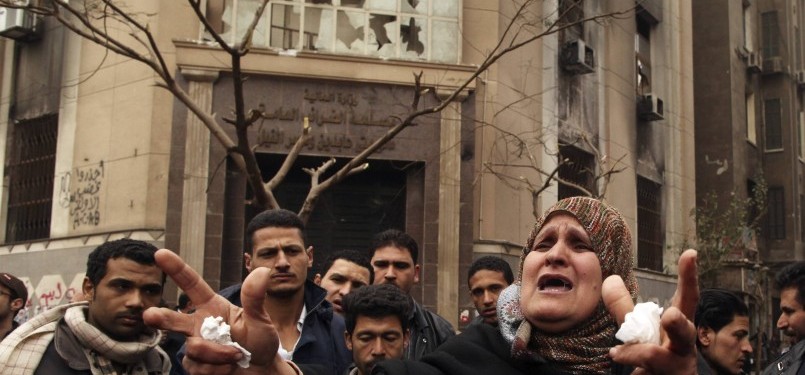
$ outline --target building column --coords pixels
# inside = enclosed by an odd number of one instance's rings
[[[450,103],[441,113],[440,130],[439,196],[438,233],[437,312],[454,326],[458,328],[459,289],[460,231],[461,137],[461,103],[467,96],[463,95]],[[447,95],[439,95],[443,100]]]
[[[180,253],[185,262],[203,277],[204,273],[206,221],[208,199],[206,190],[208,181],[209,169],[210,132],[204,124],[193,114],[188,110],[186,124],[184,164],[180,245]],[[218,71],[190,69],[182,69],[181,73],[188,82],[188,94],[198,105],[203,110],[212,111],[213,82],[218,78]]]

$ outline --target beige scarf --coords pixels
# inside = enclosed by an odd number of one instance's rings
[[[142,363],[144,358],[151,350],[155,350],[162,358],[164,363],[170,363],[170,358],[158,347],[161,337],[160,331],[147,335],[141,335],[139,341],[125,342],[115,341],[86,321],[84,307],[78,306],[67,310],[64,317],[67,324],[71,331],[82,345],[85,354],[91,366],[93,375],[110,375],[117,374],[113,361],[127,366],[126,374],[146,374],[145,367]]]

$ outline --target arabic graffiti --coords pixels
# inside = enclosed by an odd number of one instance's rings
[[[100,222],[100,193],[102,184],[104,177],[104,164],[102,160],[98,165],[79,168],[67,173],[61,177],[59,202],[62,207],[69,207],[69,214],[73,229],[87,225],[97,226]]]

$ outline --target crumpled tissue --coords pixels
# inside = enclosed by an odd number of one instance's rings
[[[660,344],[660,319],[663,309],[653,302],[647,302],[645,303],[638,303],[634,308],[632,312],[626,314],[624,322],[616,334],[616,338],[626,344],[637,343],[649,343]]]
[[[210,316],[205,318],[201,328],[201,334],[202,338],[224,345],[232,346],[240,350],[243,354],[243,358],[238,361],[238,365],[243,368],[248,368],[251,360],[251,353],[247,350],[237,343],[232,341],[230,333],[230,326],[224,322],[222,317],[214,317]]]

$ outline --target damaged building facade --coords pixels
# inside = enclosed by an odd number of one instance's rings
[[[744,199],[751,198],[762,183],[767,187],[764,210],[750,209],[748,221],[763,213],[759,227],[746,231],[743,243],[730,251],[717,275],[718,286],[740,292],[753,309],[753,333],[757,328],[763,335],[754,344],[758,363],[776,356],[786,339],[775,327],[779,313],[779,294],[771,285],[772,278],[779,269],[792,261],[805,259],[805,181],[803,163],[805,156],[805,55],[803,47],[805,16],[805,1],[759,0],[745,0],[738,2],[694,2],[693,8],[695,97],[696,179],[698,200],[712,197],[723,207],[728,207],[735,198]]]
[[[544,1],[524,2],[473,0],[332,1],[272,1],[257,29],[250,53],[242,59],[246,106],[264,114],[249,130],[265,180],[275,172],[305,124],[313,131],[296,164],[275,192],[281,206],[297,211],[309,187],[311,178],[301,168],[314,168],[334,157],[338,166],[353,157],[410,110],[414,91],[414,74],[421,74],[422,105],[433,105],[459,88],[503,38],[505,47],[516,29],[520,38],[544,31],[546,21],[558,20],[561,29],[503,57],[462,89],[442,112],[423,116],[370,157],[369,167],[322,194],[308,224],[307,241],[315,247],[314,267],[334,249],[366,249],[372,233],[391,227],[407,230],[420,244],[421,281],[411,293],[459,327],[475,314],[466,289],[466,270],[475,257],[494,253],[510,261],[515,269],[537,214],[562,197],[582,194],[604,197],[624,214],[632,230],[642,299],[669,299],[678,247],[694,229],[688,214],[695,205],[691,1]],[[257,212],[247,204],[252,195],[242,173],[226,158],[226,151],[197,118],[156,84],[157,78],[139,62],[124,59],[70,33],[52,19],[45,19],[39,37],[31,40],[5,39],[0,116],[6,183],[3,187],[4,244],[0,249],[0,264],[26,278],[32,291],[31,309],[65,302],[82,276],[86,254],[104,240],[121,237],[144,239],[176,251],[216,289],[238,282],[243,278],[242,249],[244,224]],[[170,68],[194,101],[221,120],[235,105],[228,56],[210,42],[187,4],[153,0],[128,5],[153,17],[150,21]],[[248,0],[208,1],[204,11],[225,40],[237,40],[257,2]],[[506,27],[519,8],[530,23]],[[593,22],[578,21],[607,14]]]

